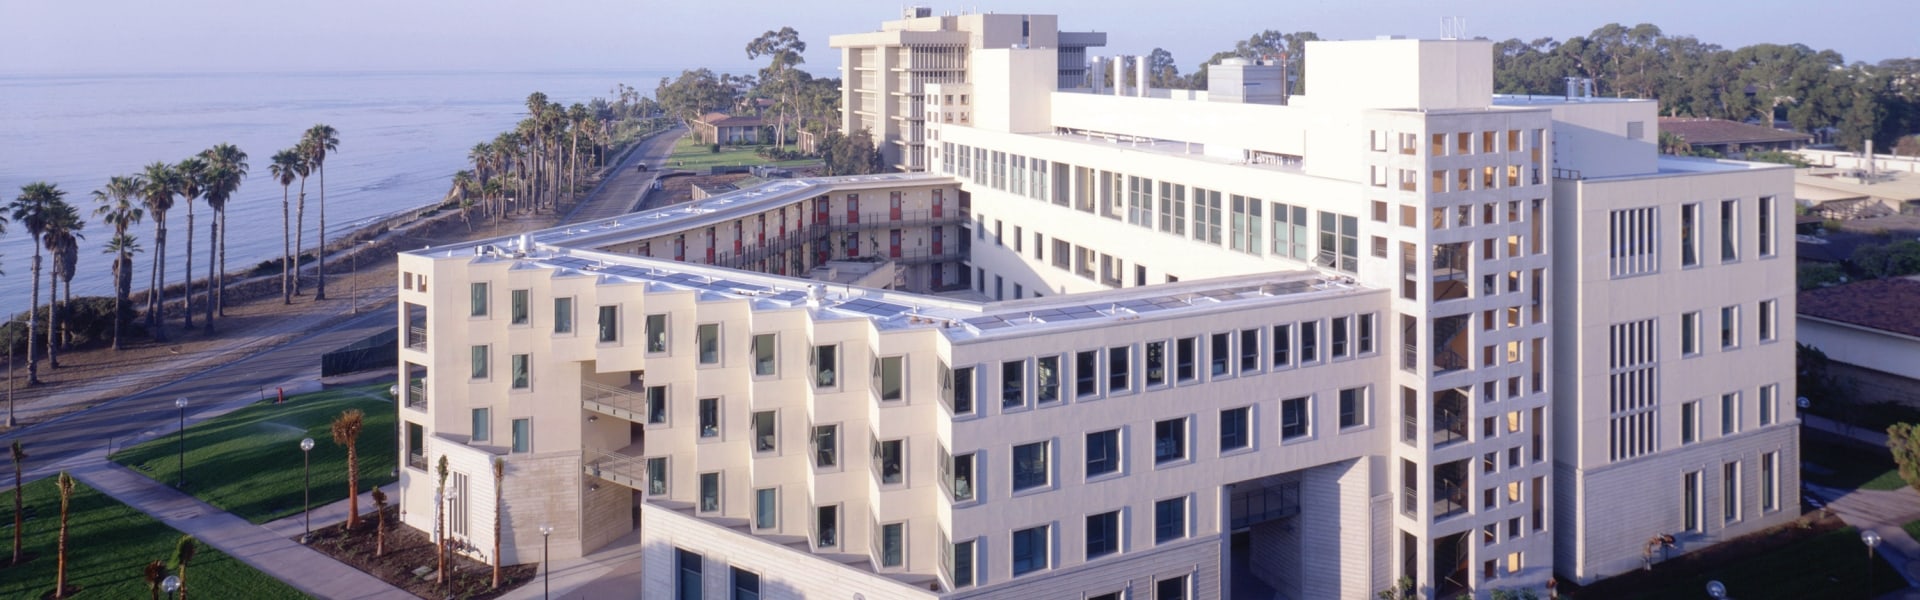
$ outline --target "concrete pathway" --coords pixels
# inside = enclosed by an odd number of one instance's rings
[[[636,211],[657,177],[661,174],[666,158],[671,155],[676,142],[688,132],[683,125],[676,126],[653,134],[624,156],[612,169],[607,176],[561,219],[561,223],[568,224],[621,215]],[[649,171],[638,171],[639,163],[647,163]]]
[[[409,598],[413,596],[372,576],[297,543],[266,527],[257,526],[127,468],[106,461],[98,461],[71,472],[85,484],[157,518],[169,526],[196,537],[200,540],[271,576],[315,597],[331,599],[368,599]]]
[[[535,580],[500,597],[500,600],[537,600],[550,597],[567,600],[582,600],[639,597],[642,584],[642,546],[639,541],[639,532],[634,531],[618,539],[599,551],[582,558],[555,561],[551,566],[551,572],[538,574]],[[547,595],[546,585],[550,585],[551,595]]]
[[[1822,502],[1848,524],[1862,530],[1872,530],[1879,534],[1883,541],[1876,551],[1884,556],[1888,563],[1896,566],[1910,587],[1884,595],[1883,599],[1920,600],[1920,556],[1920,542],[1903,529],[1905,523],[1920,519],[1920,494],[1909,488],[1893,490],[1843,490],[1807,483],[1803,481],[1803,486],[1809,495]],[[1884,447],[1887,439],[1886,433],[1851,426],[1815,415],[1802,414],[1803,427],[1842,436],[1867,444]]]

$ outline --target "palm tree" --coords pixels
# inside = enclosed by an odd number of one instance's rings
[[[191,278],[193,274],[194,242],[193,234],[195,225],[194,201],[202,196],[207,185],[209,164],[197,155],[182,160],[174,167],[178,175],[176,193],[183,197],[187,211],[185,268],[183,286],[183,326],[190,330],[193,326],[193,295]]]
[[[364,426],[364,414],[358,409],[351,409],[343,412],[331,423],[330,430],[333,441],[338,445],[345,446],[347,450],[347,478],[349,489],[349,513],[346,527],[350,531],[359,525],[358,499],[357,497],[358,475],[357,440]]]
[[[64,598],[68,587],[66,583],[68,539],[68,527],[70,512],[71,497],[75,486],[75,480],[65,471],[60,471],[56,484],[60,494],[61,509],[57,548],[57,566],[56,585],[52,598]]]
[[[177,541],[173,559],[179,579],[177,600],[187,600],[188,596],[187,575],[187,567],[196,554],[197,548],[196,538],[191,535],[184,535]]]
[[[377,485],[371,492],[372,499],[376,506],[376,545],[374,557],[384,556],[384,543],[385,533],[384,512],[388,502],[388,496]]]
[[[494,546],[492,556],[492,589],[499,589],[501,582],[501,541],[502,513],[504,509],[504,495],[502,485],[505,473],[506,464],[503,458],[494,457],[492,464],[494,483],[495,500],[493,525],[494,529],[493,534]]]
[[[22,193],[7,207],[14,222],[25,226],[33,239],[34,255],[32,265],[32,277],[31,306],[28,319],[28,345],[27,352],[29,385],[38,385],[34,332],[37,327],[39,285],[42,266],[42,248],[49,221],[55,217],[56,205],[62,202],[64,191],[59,190],[56,184],[36,182],[22,186]]]
[[[226,205],[242,184],[248,172],[247,154],[232,144],[221,143],[201,153],[201,157],[208,162],[206,200],[216,214],[210,228],[207,289],[208,300],[205,325],[207,334],[212,332],[215,311],[223,312],[225,260]],[[216,245],[218,266],[216,270]]]
[[[469,196],[472,191],[477,187],[472,171],[460,170],[455,173],[452,181],[453,189],[457,196],[457,203],[469,231],[472,232],[472,208],[475,203]]]
[[[161,589],[166,573],[166,568],[164,562],[156,560],[145,566],[143,573],[143,580],[149,589],[152,600],[159,600]]]
[[[56,350],[67,343],[66,336],[58,335],[60,311],[55,288],[64,287],[67,291],[66,296],[70,302],[71,294],[70,285],[77,262],[77,240],[84,238],[76,232],[84,228],[85,222],[76,207],[61,201],[56,205],[43,240],[47,251],[52,254],[53,270],[49,278],[49,303],[48,352],[50,366],[57,367]]]
[[[22,478],[24,460],[28,458],[19,439],[11,442],[11,457],[14,470],[14,501],[15,515],[12,548],[13,554],[11,564],[21,563],[24,514]]]
[[[129,228],[143,219],[145,214],[141,206],[135,202],[144,181],[138,176],[113,176],[103,189],[92,192],[97,204],[95,215],[100,217],[104,223],[115,229],[107,251],[115,255],[114,268],[114,289],[116,302],[113,323],[113,350],[122,350],[122,325],[120,316],[124,314],[130,293],[132,274],[131,254],[139,249],[133,237],[127,234]]]
[[[313,172],[308,141],[304,138],[295,146],[294,151],[300,155],[297,173],[300,179],[301,192],[297,195],[294,224],[294,241],[292,263],[293,296],[301,295],[300,259],[304,254],[304,224],[305,186],[308,178]]]
[[[150,272],[150,285],[147,300],[146,320],[152,336],[159,340],[165,340],[164,321],[161,314],[165,296],[166,214],[173,206],[177,175],[172,166],[162,162],[156,162],[147,166],[139,177],[145,182],[140,189],[147,214],[152,217],[156,227],[154,242],[153,266]]]
[[[319,282],[315,300],[325,300],[326,266],[325,268],[326,238],[324,164],[329,152],[336,151],[339,143],[338,130],[326,124],[316,124],[306,132],[303,142],[307,149],[311,166],[320,173],[320,193],[318,248],[316,254]]]
[[[566,112],[569,125],[568,129],[571,147],[569,151],[567,192],[570,197],[577,192],[579,137],[583,126],[588,120],[589,116],[586,106],[580,103],[574,103]]]
[[[290,187],[295,177],[303,177],[306,170],[303,155],[295,149],[286,149],[275,153],[269,166],[269,174],[277,181],[283,185],[283,241],[282,270],[283,304],[290,304],[294,293],[293,284],[292,232],[289,211],[289,199]]]

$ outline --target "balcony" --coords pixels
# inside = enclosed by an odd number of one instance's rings
[[[615,451],[610,452],[589,450],[585,454],[583,462],[583,470],[585,474],[638,490],[646,490],[646,460],[639,456],[643,451],[638,443]]]
[[[1470,425],[1469,405],[1465,389],[1449,389],[1435,393],[1432,410],[1434,423],[1431,435],[1433,446],[1437,448],[1459,441],[1464,441],[1467,437]]]
[[[845,213],[835,214],[830,227],[832,232],[839,232],[876,229],[889,229],[922,226],[953,225],[961,224],[964,217],[959,211],[944,211],[942,215],[936,217],[931,210],[903,210],[901,211],[878,211],[861,213],[854,219],[846,219]]]
[[[581,396],[582,408],[594,412],[638,423],[647,423],[647,406],[645,393],[641,383],[631,384],[627,387],[620,387],[586,381],[581,382]]]
[[[1433,471],[1434,480],[1431,515],[1435,521],[1466,512],[1468,508],[1468,460],[1459,460],[1435,466]]]

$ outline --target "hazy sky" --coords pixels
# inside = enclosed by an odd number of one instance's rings
[[[905,3],[867,0],[789,0],[781,3],[728,0],[324,0],[317,2],[237,0],[0,0],[0,74],[258,71],[649,69],[703,66],[744,72],[753,66],[742,50],[748,40],[769,29],[793,25],[809,45],[807,68],[819,75],[835,76],[840,57],[826,45],[829,34],[876,30],[880,21],[897,17]],[[936,11],[1059,13],[1063,29],[1109,32],[1107,53],[1143,54],[1157,46],[1172,51],[1183,73],[1210,54],[1263,29],[1316,31],[1325,39],[1357,39],[1389,34],[1437,38],[1442,16],[1466,17],[1469,35],[1495,39],[1569,38],[1610,22],[1655,24],[1669,34],[1689,34],[1729,48],[1760,42],[1803,43],[1817,49],[1836,49],[1851,61],[1920,56],[1920,0],[1857,0],[1841,3],[1770,0],[1723,2],[1699,0],[1282,0],[1185,3],[1165,0],[1112,0],[1093,2],[991,0],[956,4],[925,3]]]

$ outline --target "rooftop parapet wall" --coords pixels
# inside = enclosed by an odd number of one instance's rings
[[[1493,82],[1491,42],[1483,40],[1366,40],[1358,41],[1315,41],[1306,43],[1306,89],[1316,105],[1324,107],[1436,110],[1485,108],[1491,105]]]

